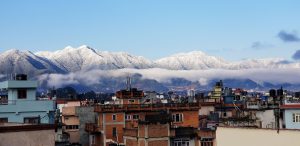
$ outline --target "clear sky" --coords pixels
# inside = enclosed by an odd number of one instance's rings
[[[0,46],[1,52],[13,48],[25,50],[30,50],[34,52],[46,50],[52,51],[64,48],[69,45],[76,47],[85,44],[100,50],[113,51],[124,51],[136,55],[144,56],[150,59],[155,59],[167,56],[175,53],[199,50],[211,55],[223,57],[228,60],[238,60],[246,58],[264,58],[277,57],[289,59],[296,51],[300,49],[300,0],[248,0],[247,2],[240,0],[197,0],[193,1],[175,0],[95,0],[8,0],[0,0]]]

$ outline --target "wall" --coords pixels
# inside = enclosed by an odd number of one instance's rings
[[[8,94],[8,100],[21,100],[19,101],[26,100],[36,100],[36,90],[35,88],[33,89],[26,89],[27,98],[25,99],[18,99],[18,89],[9,89]]]
[[[300,129],[300,123],[293,122],[293,113],[300,113],[300,109],[285,109],[284,114],[284,118],[285,124],[287,129]]]
[[[199,126],[199,111],[175,111],[177,112],[173,112],[170,114],[183,113],[183,122],[173,122],[173,125],[188,127],[193,127],[198,128]]]
[[[41,118],[41,123],[52,123],[50,122],[54,119],[49,119],[48,113],[50,112],[48,111],[54,111],[55,105],[54,106],[54,101],[50,100],[17,100],[14,104],[2,105],[0,105],[0,117],[8,117],[8,122],[16,122],[23,123],[24,116],[25,117],[36,117],[40,116],[42,119]]]
[[[96,113],[94,111],[94,107],[76,107],[76,115],[78,116],[80,125],[79,126],[79,132],[80,136],[79,143],[85,146],[89,144],[89,136],[87,132],[85,130],[85,123],[95,123],[96,121]]]
[[[102,116],[104,117],[98,117],[103,121],[99,121],[99,125],[100,124],[104,125],[104,134],[102,135],[105,135],[105,141],[109,141],[111,140],[120,142],[118,143],[123,143],[123,129],[125,126],[125,113],[103,113]],[[113,131],[113,127],[116,127],[117,133],[117,137],[113,137],[112,133]],[[112,120],[112,115],[116,115],[116,120]]]
[[[209,115],[212,110],[214,113],[215,109],[214,106],[201,106],[201,109],[199,111],[199,115]]]
[[[242,128],[222,127],[218,127],[216,131],[216,146],[299,146],[299,143],[300,131],[296,130],[280,130],[277,134],[277,130],[269,129],[264,129],[246,128]]]
[[[3,146],[54,146],[55,144],[55,134],[54,130],[40,130],[38,131],[28,131],[16,132],[12,132],[0,133],[0,145]]]
[[[261,121],[262,127],[260,128],[272,128],[272,125],[275,129],[275,121],[274,110],[266,110],[262,111],[257,111],[256,113],[256,117],[260,119],[259,120]]]

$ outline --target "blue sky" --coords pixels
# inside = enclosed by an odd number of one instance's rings
[[[13,48],[33,51],[54,50],[61,49],[69,45],[76,47],[85,44],[97,49],[109,51],[124,51],[136,55],[140,55],[152,59],[156,59],[176,53],[200,50],[208,54],[222,57],[228,60],[238,60],[248,58],[264,58],[277,57],[289,59],[291,60],[294,53],[300,49],[300,21],[299,17],[300,11],[299,7],[300,5],[300,0],[251,0],[244,2],[237,0],[214,0],[206,1],[202,0],[192,1],[160,0],[151,0],[146,1],[140,0],[121,1],[113,0],[102,1],[98,0],[81,1],[73,0],[50,0],[46,1],[34,0],[28,0],[24,1],[16,0],[4,0],[0,2],[0,46],[1,52]]]

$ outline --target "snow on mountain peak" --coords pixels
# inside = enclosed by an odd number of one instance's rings
[[[68,46],[63,49],[51,52],[52,51],[46,51],[38,52],[34,54],[29,51],[22,51],[15,49],[13,49],[0,53],[0,66],[7,66],[17,65],[13,68],[22,68],[22,70],[26,70],[26,68],[18,66],[21,65],[28,67],[30,71],[36,69],[46,71],[48,67],[50,72],[72,72],[86,70],[98,69],[107,70],[125,68],[134,68],[138,69],[153,68],[160,68],[176,70],[191,70],[214,69],[232,69],[236,70],[240,69],[263,68],[300,68],[300,63],[294,62],[290,62],[284,59],[280,58],[256,59],[250,59],[233,62],[229,62],[219,57],[211,56],[201,51],[194,51],[183,53],[179,53],[153,61],[147,59],[141,56],[135,56],[125,52],[118,52],[98,51],[86,45],[83,45],[76,48]],[[15,70],[11,68],[8,70]]]
[[[185,70],[196,69],[203,69],[216,68],[220,68],[224,67],[227,62],[224,60],[220,58],[212,56],[207,55],[204,53],[200,51],[191,51],[193,52],[181,53],[175,54],[168,57],[163,58],[155,61],[156,64],[161,68],[174,69],[176,70],[181,69]]]

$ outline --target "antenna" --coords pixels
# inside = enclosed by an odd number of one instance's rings
[[[127,83],[126,81],[127,87],[128,92],[130,89],[131,91],[131,78],[129,74],[128,73],[127,79]]]

